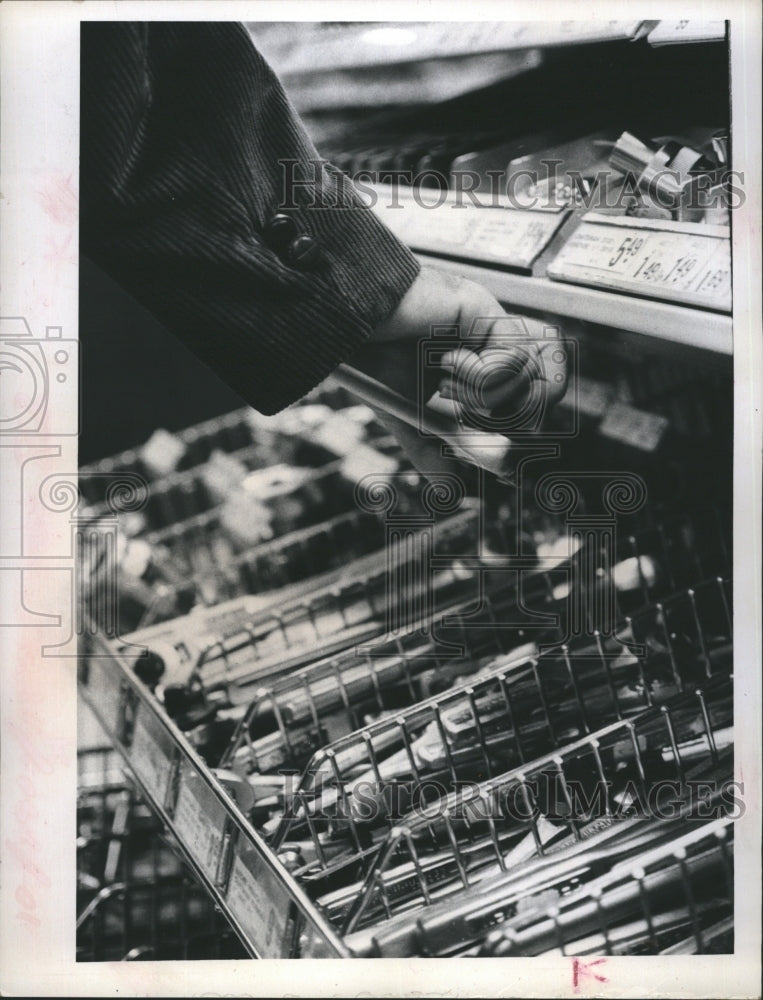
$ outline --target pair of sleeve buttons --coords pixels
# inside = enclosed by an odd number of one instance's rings
[[[269,245],[290,265],[299,269],[309,269],[317,263],[321,256],[321,251],[317,242],[310,235],[298,235],[296,225],[292,217],[279,213],[272,217],[265,226],[264,235]]]

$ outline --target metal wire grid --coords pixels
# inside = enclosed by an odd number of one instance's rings
[[[700,689],[680,695],[661,706],[614,723],[530,763],[472,787],[466,795],[462,789],[397,823],[383,841],[364,877],[354,879],[352,867],[344,885],[337,886],[337,874],[310,889],[320,909],[347,934],[416,908],[423,908],[538,857],[552,856],[585,840],[593,850],[608,825],[630,816],[647,816],[656,808],[650,803],[656,789],[671,781],[675,798],[688,796],[689,781],[703,780],[719,787],[731,777],[732,686],[729,677],[717,676]]]
[[[423,582],[413,577],[409,588],[401,593],[389,594],[389,552],[379,551],[352,563],[327,586],[295,585],[290,592],[283,593],[279,603],[253,615],[232,634],[221,635],[206,643],[197,659],[190,683],[208,695],[221,690],[231,703],[249,702],[252,696],[251,685],[270,675],[281,674],[299,664],[376,635],[384,628],[393,599],[403,603],[423,589]],[[475,541],[479,513],[473,505],[467,505],[464,511],[440,522],[434,529],[433,543],[444,564],[433,579],[433,593],[443,601],[461,588],[470,571],[461,567],[459,555]],[[408,559],[407,550],[400,550],[403,563]]]
[[[171,839],[126,780],[112,748],[81,750],[78,756],[80,776],[77,819],[78,823],[77,961],[98,961],[150,959],[241,958],[248,955],[225,919],[176,853]]]
[[[582,955],[733,953],[733,908],[734,888],[733,865],[733,820],[725,817],[656,846],[660,831],[648,828],[649,850],[629,857],[628,861],[550,904],[528,908],[486,934],[477,954],[492,956],[549,954]]]
[[[432,693],[426,686],[434,675],[442,680],[473,672],[475,661],[504,654],[532,639],[550,643],[565,642],[567,595],[575,570],[569,565],[530,574],[519,585],[516,578],[505,573],[486,575],[479,613],[474,614],[475,598],[464,599],[465,581],[461,580],[456,592],[461,603],[452,604],[432,622],[412,626],[393,636],[375,636],[374,655],[360,655],[346,642],[344,650],[258,689],[232,743],[225,760],[257,772],[283,766],[304,767],[308,755],[325,744],[326,716],[334,715],[334,727],[346,734],[362,728],[364,714],[394,710],[410,705]],[[638,570],[631,581],[634,590],[618,592],[618,621],[626,623],[636,608],[655,603],[659,597],[702,577],[697,573],[728,571],[727,549],[720,535],[721,521],[710,515],[685,515],[620,539],[616,566],[633,559]],[[252,678],[246,658],[243,671],[235,662],[227,668],[229,698],[242,699],[235,686]],[[539,631],[531,613],[558,616],[558,623]],[[648,578],[641,568],[652,552],[660,570]],[[517,620],[519,600],[522,604],[518,625],[508,627],[505,623]],[[270,634],[281,635],[287,631],[284,622]],[[462,657],[453,657],[453,643],[463,650]]]
[[[695,820],[676,814],[676,819],[626,819],[603,830],[593,846],[584,840],[555,856],[532,861],[426,908],[405,913],[345,938],[354,954],[367,957],[480,955],[599,954],[643,954],[733,951],[733,819]]]
[[[526,762],[613,722],[667,702],[679,692],[697,685],[720,670],[730,670],[731,625],[725,584],[715,579],[692,591],[676,595],[657,609],[649,608],[623,626],[617,638],[580,641],[544,655],[499,657],[499,664],[463,680],[455,687],[406,709],[398,710],[331,743],[311,759],[272,839],[277,849],[289,840],[301,843],[297,853],[309,857],[298,873],[313,880],[337,866],[369,862],[374,832],[393,823],[395,816],[409,811],[428,781],[437,785],[438,794],[459,782],[478,782]],[[646,644],[646,655],[635,656],[630,650],[637,634]],[[237,766],[250,767],[252,759],[240,754]],[[474,671],[475,665],[467,661],[455,669]]]

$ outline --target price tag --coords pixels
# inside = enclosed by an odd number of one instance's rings
[[[422,190],[417,198],[378,185],[379,194],[373,209],[400,240],[416,250],[445,254],[525,269],[529,269],[536,258],[548,244],[567,214],[561,206],[543,210],[482,207],[464,204],[460,208],[447,201],[437,206],[437,192]],[[396,199],[401,207],[391,207]]]
[[[263,959],[289,957],[289,944],[287,933],[291,925],[289,917],[291,901],[286,889],[268,867],[252,845],[242,841],[237,847],[226,898],[226,903],[230,911],[240,923],[258,955]]]
[[[700,21],[691,19],[671,20],[661,21],[647,36],[649,43],[654,46],[679,43],[691,43],[717,41],[723,41],[726,36],[726,26],[723,20]]]
[[[729,233],[727,227],[598,216],[592,213],[587,215],[547,269],[551,278],[726,311],[731,310],[731,258]]]
[[[130,753],[130,759],[133,768],[147,790],[159,804],[164,805],[171,771],[174,752],[174,745],[170,736],[146,706],[141,704],[138,709]]]
[[[606,415],[599,427],[599,433],[608,438],[621,441],[642,451],[653,452],[658,447],[669,424],[665,417],[636,409],[620,403],[614,403],[608,410]]]
[[[177,802],[174,813],[174,823],[175,831],[199,866],[213,882],[216,878],[223,837],[226,813],[223,805],[189,762],[183,761]]]
[[[564,408],[574,408],[584,415],[593,418],[599,418],[603,416],[611,403],[613,392],[612,387],[600,381],[582,376],[576,376],[565,396],[558,405]]]

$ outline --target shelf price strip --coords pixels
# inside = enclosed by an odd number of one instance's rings
[[[588,214],[547,269],[552,279],[637,294],[643,297],[663,299],[727,312],[731,311],[731,260],[729,231],[724,227],[707,225],[609,217]]]
[[[501,207],[479,207],[447,201],[436,205],[436,196],[428,192],[420,194],[417,200],[400,191],[396,192],[397,206],[391,204],[392,195],[378,185],[379,197],[373,209],[399,239],[415,250],[449,255],[482,262],[529,270],[536,257],[546,248],[568,213],[562,207],[536,210]]]

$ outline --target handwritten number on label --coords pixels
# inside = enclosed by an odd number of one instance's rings
[[[632,257],[636,255],[643,245],[643,239],[638,237],[626,237],[615,254],[610,260],[608,266],[613,267],[617,265],[623,257]]]

